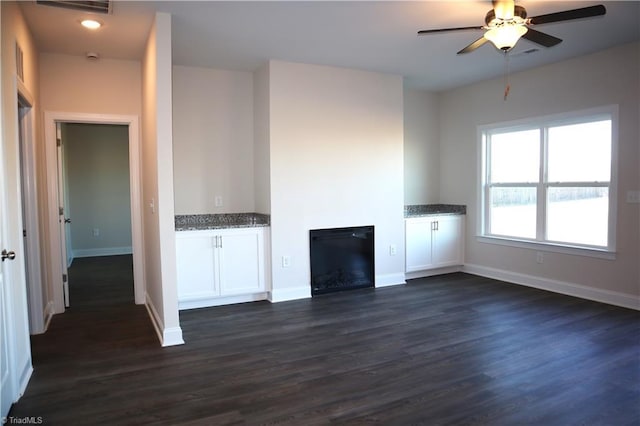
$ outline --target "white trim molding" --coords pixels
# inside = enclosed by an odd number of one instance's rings
[[[272,289],[269,296],[268,300],[273,303],[295,300],[310,298],[311,296],[311,291],[310,287],[304,287],[298,287],[278,289]]]
[[[375,278],[375,287],[378,288],[406,284],[405,277],[405,273],[396,273],[392,274],[377,275]]]
[[[268,300],[268,293],[264,292],[254,293],[244,295],[240,295],[221,297],[220,296],[188,299],[179,300],[178,307],[179,305],[179,310],[184,310],[201,308],[233,304]]]
[[[406,280],[421,278],[445,274],[458,272],[462,271],[463,267],[461,264],[456,266],[451,266],[447,267],[437,268],[426,270],[421,271],[409,272],[404,275]]]
[[[540,289],[571,296],[613,305],[636,310],[640,310],[640,297],[636,297],[628,294],[595,288],[573,283],[543,278],[530,275],[472,264],[465,264],[462,271],[471,274],[504,281],[511,283]]]
[[[145,304],[144,248],[143,243],[141,183],[141,148],[138,116],[130,115],[94,114],[44,111],[44,120],[45,152],[46,175],[50,177],[47,181],[48,227],[49,245],[46,250],[50,258],[48,276],[52,284],[54,313],[61,313],[65,311],[62,284],[62,259],[60,251],[60,245],[61,237],[58,224],[58,192],[57,169],[56,132],[56,122],[69,123],[108,124],[127,125],[129,133],[129,155],[131,206],[131,222],[135,304]]]

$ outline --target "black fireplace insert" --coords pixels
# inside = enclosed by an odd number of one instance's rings
[[[374,287],[375,283],[374,260],[374,226],[369,226],[341,228],[310,230],[311,282],[312,295],[316,295],[345,290]]]

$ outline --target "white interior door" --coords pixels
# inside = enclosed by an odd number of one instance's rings
[[[0,418],[5,418],[12,404],[13,386],[10,368],[10,363],[9,358],[11,354],[9,351],[10,346],[9,325],[9,318],[8,311],[9,307],[7,301],[9,299],[6,295],[8,288],[8,283],[5,283],[4,277],[5,264],[4,260],[0,266],[0,366]],[[3,197],[4,193],[0,184],[0,221],[3,221],[6,216],[4,209]],[[3,228],[4,224],[0,222],[0,248],[5,248],[5,243],[3,237]],[[0,168],[3,166],[0,160]]]
[[[58,188],[59,223],[60,231],[61,266],[63,281],[64,303],[66,308],[70,306],[69,292],[67,250],[67,227],[70,220],[65,215],[65,183],[64,160],[64,145],[62,138],[61,123],[56,121],[57,156]]]
[[[11,288],[7,271],[8,265],[11,260],[10,256],[12,252],[6,246],[7,215],[6,206],[10,204],[5,199],[5,184],[6,180],[3,152],[3,147],[0,146],[0,249],[2,252],[2,260],[0,263],[0,419],[6,418],[15,396],[15,381],[13,375],[13,362],[12,358],[15,347],[13,343],[12,324],[13,315],[11,311],[12,307],[9,301],[12,300],[10,292]]]

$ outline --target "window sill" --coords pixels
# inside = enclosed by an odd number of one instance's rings
[[[506,246],[549,252],[559,253],[571,255],[597,258],[609,260],[616,260],[616,252],[603,249],[580,247],[562,245],[545,242],[531,241],[511,239],[493,236],[477,236],[477,242]]]

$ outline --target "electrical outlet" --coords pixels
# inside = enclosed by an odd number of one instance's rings
[[[397,252],[397,248],[395,244],[391,244],[389,247],[389,255],[392,256],[396,256]]]
[[[94,228],[93,231],[93,235],[94,237],[98,237],[100,235],[100,231],[99,228]]]
[[[222,207],[223,205],[223,200],[222,196],[218,195],[214,197],[214,203],[216,207]]]
[[[285,256],[282,256],[282,266],[283,268],[287,268],[291,266],[291,257],[287,255],[283,255]]]
[[[544,256],[542,252],[536,252],[536,261],[538,264],[542,264],[544,260]]]

